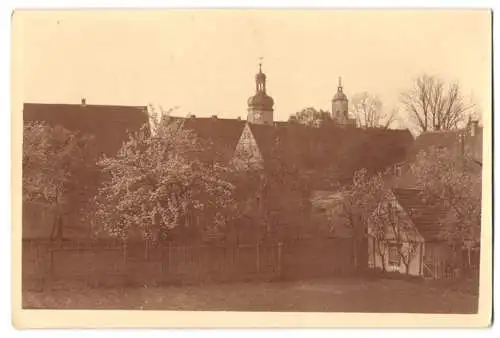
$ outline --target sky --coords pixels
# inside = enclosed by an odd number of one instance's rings
[[[458,80],[466,96],[470,97],[483,111],[491,109],[491,12],[478,10],[420,10],[287,10],[218,10],[174,10],[82,11],[68,11],[16,12],[13,20],[15,67],[20,102],[79,103],[84,96],[89,104],[122,105],[142,105],[151,104],[165,108],[179,107],[176,115],[194,114],[198,116],[246,117],[247,98],[255,93],[254,75],[258,70],[259,57],[263,57],[263,70],[267,76],[267,91],[275,100],[275,120],[286,120],[288,116],[306,107],[329,110],[341,75],[346,96],[365,91],[379,96],[386,111],[397,106],[399,93],[410,86],[414,78],[422,73],[435,74],[447,81]],[[405,125],[404,116],[400,116],[400,124]]]

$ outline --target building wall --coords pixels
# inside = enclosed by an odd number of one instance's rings
[[[263,124],[272,125],[274,121],[273,120],[273,110],[262,110],[250,108],[248,112],[248,120],[250,123],[259,124]]]
[[[339,122],[337,123],[346,124],[348,121],[348,101],[341,100],[337,100],[332,102],[332,118],[337,120]]]
[[[418,243],[414,253],[409,264],[409,274],[415,276],[421,276],[423,252],[423,247],[424,240],[415,227],[411,219],[401,205],[396,200],[395,196],[391,193],[386,203],[391,204],[401,225],[397,227],[407,235],[403,234],[397,238],[392,227],[387,225],[384,233],[385,239],[383,244],[384,250],[383,259],[377,249],[377,240],[374,235],[373,223],[369,219],[368,226],[369,241],[368,246],[369,266],[376,268],[383,268],[382,259],[384,260],[386,271],[391,272],[398,272],[403,274],[407,273],[405,265],[400,257],[398,264],[390,263],[388,243],[399,244],[403,246],[403,252],[411,246],[408,240],[415,241]]]
[[[412,259],[411,260],[409,266],[409,274],[413,276],[418,276],[422,275],[423,268],[422,265],[422,259],[424,250],[422,244],[419,244]],[[375,238],[369,236],[368,243],[368,247],[369,267],[383,269],[382,258],[373,245],[377,243]],[[389,264],[389,255],[388,253],[389,249],[387,245],[385,245],[385,254],[384,256],[386,271],[391,272],[398,272],[402,274],[406,274],[406,267],[401,259],[399,264]],[[408,243],[403,243],[404,246],[408,246]]]
[[[263,164],[263,159],[259,149],[256,141],[247,123],[244,129],[236,147],[233,159],[232,161],[235,166],[240,169],[262,168]]]

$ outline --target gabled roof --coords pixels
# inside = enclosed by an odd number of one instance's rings
[[[272,125],[255,124],[249,123],[248,125],[254,137],[260,152],[264,161],[264,165],[273,159],[273,157],[277,155],[280,139],[280,132],[285,125],[277,126],[279,125],[271,126]]]
[[[474,134],[471,133],[471,126],[467,126],[465,129],[450,131],[436,131],[423,133],[417,137],[407,160],[414,160],[419,152],[427,150],[432,147],[446,148],[452,151],[463,153],[473,159],[478,163],[482,163],[482,149],[483,127],[479,126],[476,127]],[[464,144],[462,145],[462,136]]]
[[[297,165],[302,170],[312,170],[316,172],[328,170],[330,176],[334,174],[350,180],[354,171],[365,168],[373,172],[381,170],[397,162],[403,161],[407,155],[407,151],[413,141],[411,133],[407,130],[360,129],[329,126],[317,128],[309,127],[299,124],[291,124],[259,125],[251,124],[250,127],[265,161],[275,159],[279,157],[289,164]]]
[[[429,205],[422,200],[421,194],[421,190],[415,189],[393,189],[393,192],[398,202],[408,215],[420,234],[424,239],[426,241],[439,241],[443,240],[441,233],[443,220],[449,213],[449,211],[438,207]]]
[[[432,147],[442,147],[455,150],[458,150],[460,132],[456,131],[434,131],[432,132],[425,132],[419,135],[416,139],[410,155],[413,157],[417,155],[420,151],[424,151],[429,149]]]
[[[139,131],[142,126],[148,122],[147,106],[118,106],[78,104],[59,104],[25,103],[23,110],[23,121],[44,121],[53,126],[59,125],[71,131],[77,131],[94,136],[96,143],[101,151],[108,155],[115,155],[117,151],[121,148],[123,142],[128,139],[128,132],[134,132]]]
[[[183,126],[187,129],[193,131],[199,138],[210,141],[216,144],[233,150],[235,149],[241,135],[246,122],[238,119],[226,119],[215,117],[202,118],[194,117],[189,117],[184,119]]]

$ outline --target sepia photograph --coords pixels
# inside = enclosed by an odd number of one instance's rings
[[[188,320],[212,313],[221,326],[225,316],[241,316],[250,325],[267,321],[285,326],[309,325],[321,319],[326,327],[340,324],[322,315],[354,316],[344,324],[362,325],[361,316],[371,314],[371,325],[382,325],[394,315],[404,315],[399,324],[442,318],[454,319],[459,326],[491,323],[492,284],[491,131],[492,107],[492,12],[488,10],[173,10],[74,10],[16,10],[12,16],[13,222],[12,231],[15,325],[26,327],[61,323],[64,310],[84,310],[97,321],[114,312],[116,325],[126,327],[133,318],[162,318],[162,311],[196,314]],[[209,318],[190,325],[208,326]],[[115,309],[129,317],[121,320]]]

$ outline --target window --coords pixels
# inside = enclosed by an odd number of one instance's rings
[[[389,244],[388,251],[388,261],[389,265],[396,266],[398,266],[400,263],[400,256],[398,250],[398,248],[396,244]]]

